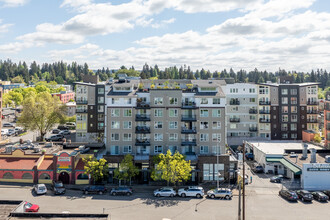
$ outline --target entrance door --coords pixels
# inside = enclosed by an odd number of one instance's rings
[[[274,174],[277,175],[278,175],[278,166],[276,165],[274,165]]]
[[[61,172],[59,175],[58,181],[59,180],[60,182],[61,180],[63,184],[69,184],[70,182],[70,177],[68,173],[66,172]]]

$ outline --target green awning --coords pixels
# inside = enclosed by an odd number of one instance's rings
[[[266,161],[269,162],[275,162],[280,163],[284,166],[291,170],[294,174],[298,175],[301,174],[301,169],[295,166],[285,159],[283,158],[270,158],[266,157]]]

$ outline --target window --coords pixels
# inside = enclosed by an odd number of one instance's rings
[[[292,131],[296,131],[297,129],[297,124],[293,123],[291,123],[290,126],[290,130]]]
[[[297,115],[291,115],[291,122],[297,122],[297,117],[298,119]]]
[[[281,131],[287,131],[288,129],[288,128],[287,124],[281,124]]]
[[[104,94],[104,88],[98,88],[98,94]]]
[[[111,152],[110,150],[111,155],[118,155],[119,153],[119,146],[112,145],[111,148]]]
[[[282,97],[282,104],[288,104],[288,97]]]
[[[296,133],[292,133],[291,136],[292,139],[296,139],[297,138],[297,134]]]
[[[200,128],[201,130],[206,129],[210,128],[209,127],[209,123],[207,122],[200,122]]]
[[[221,155],[221,150],[220,146],[213,146],[212,149],[212,153],[215,154]]]
[[[282,122],[288,122],[288,115],[282,115]]]
[[[118,133],[112,133],[111,136],[111,141],[119,141],[119,137],[120,137]]]
[[[177,129],[178,127],[178,122],[176,121],[170,121],[169,124],[169,129]]]
[[[130,109],[124,109],[124,117],[131,117],[132,115],[132,110]]]
[[[163,98],[161,97],[155,97],[154,100],[154,104],[157,105],[163,105]]]
[[[161,109],[155,109],[154,112],[154,116],[157,117],[163,117],[163,110]]]
[[[291,106],[291,113],[297,113],[297,106]]]
[[[98,114],[98,121],[104,121],[104,114]]]
[[[177,146],[169,146],[169,149],[173,155],[177,150]]]
[[[230,93],[238,93],[238,88],[230,88]]]
[[[132,122],[130,121],[124,121],[123,124],[123,129],[131,129],[132,127]]]
[[[111,129],[120,129],[120,122],[118,121],[112,121],[111,124]]]
[[[203,154],[208,154],[209,152],[209,147],[207,146],[200,146],[200,153]]]
[[[124,104],[131,104],[131,98],[124,98]]]
[[[98,125],[98,130],[100,130],[104,129],[104,123],[103,122],[99,122]]]
[[[98,103],[104,103],[104,97],[102,96],[100,97],[98,97]]]
[[[221,141],[221,134],[219,133],[213,133],[212,136],[212,141],[215,142]]]
[[[123,136],[123,141],[131,141],[132,139],[132,134],[130,133],[124,133]]]
[[[230,129],[237,129],[237,123],[230,123]]]
[[[291,89],[290,91],[291,95],[297,95],[297,89]]]
[[[213,104],[220,104],[220,98],[213,98]]]
[[[283,139],[287,139],[288,138],[288,134],[287,133],[283,133],[282,136]]]
[[[155,129],[159,129],[163,128],[163,122],[159,121],[155,121],[157,122],[154,122],[154,127]]]
[[[28,173],[24,173],[22,176],[22,179],[33,179],[33,178],[32,174]]]
[[[154,153],[162,153],[163,151],[163,147],[161,146],[154,146]]]
[[[282,95],[288,95],[288,89],[282,89],[281,91]]]
[[[251,98],[249,99],[250,103],[255,103],[256,101],[256,99],[255,98]]]
[[[201,104],[208,104],[208,99],[206,98],[202,98],[201,100]]]
[[[172,105],[177,105],[178,103],[178,98],[176,98],[170,97],[169,100],[169,104]]]
[[[256,120],[256,116],[254,115],[250,115],[250,120]]]
[[[112,98],[111,103],[112,104],[119,104],[120,103],[120,99],[118,98]]]
[[[178,134],[176,133],[172,133],[174,134],[169,134],[169,141],[177,141],[178,139]]]
[[[213,109],[212,112],[212,117],[220,117],[221,115],[221,110],[219,109]]]
[[[200,134],[200,141],[203,142],[207,142],[209,139],[209,134]]]
[[[200,110],[200,117],[209,117],[209,111],[204,109]]]
[[[214,121],[216,122],[212,122],[212,129],[221,129],[221,122],[219,121]]]
[[[104,106],[102,105],[98,105],[98,112],[104,112]]]
[[[170,109],[169,112],[169,117],[177,117],[178,115],[178,110],[176,109]]]
[[[118,109],[111,109],[111,116],[114,117],[120,117],[120,110]]]
[[[291,97],[291,104],[297,104],[297,97]]]
[[[288,113],[288,106],[282,106],[282,113]]]
[[[132,152],[132,146],[128,145],[127,146],[123,146],[123,153],[127,153],[125,154],[130,153]]]
[[[255,88],[250,88],[249,91],[249,93],[255,93]]]
[[[159,134],[158,133],[154,134],[154,141],[163,141],[163,134]]]

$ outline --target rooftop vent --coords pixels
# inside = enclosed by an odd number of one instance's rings
[[[210,84],[212,84],[212,81],[207,82]]]
[[[291,152],[290,154],[290,158],[296,158],[297,156],[298,155],[294,152]]]
[[[325,161],[326,163],[330,163],[330,155],[326,155],[328,156],[325,156]]]

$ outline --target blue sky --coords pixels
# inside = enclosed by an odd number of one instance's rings
[[[80,63],[87,62],[92,69],[104,67],[115,69],[122,65],[129,66],[134,65],[136,69],[141,69],[144,63],[151,65],[157,64],[162,68],[175,65],[180,66],[185,64],[194,69],[206,68],[213,71],[232,68],[237,71],[242,68],[248,70],[256,68],[263,70],[275,71],[279,69],[306,71],[317,68],[330,69],[329,57],[330,53],[330,2],[326,0],[167,0],[128,0],[122,1],[86,0],[0,0],[0,59],[11,59],[15,61],[23,60],[29,63],[33,61],[42,62],[53,62],[61,60],[68,62],[76,61]]]

